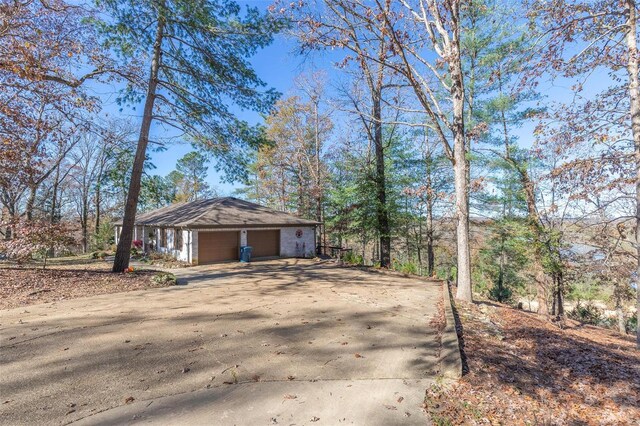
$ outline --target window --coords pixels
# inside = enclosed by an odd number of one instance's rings
[[[174,249],[178,250],[182,250],[183,242],[183,231],[181,230],[176,229],[175,231],[174,229]]]
[[[160,242],[159,246],[162,247],[167,247],[167,229],[165,228],[161,228],[160,231]]]

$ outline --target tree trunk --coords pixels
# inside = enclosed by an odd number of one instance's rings
[[[469,216],[467,166],[467,155],[464,130],[464,89],[462,72],[459,60],[460,56],[459,47],[457,43],[452,54],[459,59],[450,66],[452,79],[451,90],[453,105],[453,122],[454,156],[453,160],[455,192],[456,198],[457,234],[457,291],[456,298],[469,302],[473,302],[471,276],[471,265],[469,241]]]
[[[624,312],[622,304],[620,297],[616,297],[616,314],[617,320],[618,330],[620,334],[626,334],[626,325]]]
[[[406,247],[405,247],[407,259],[407,262],[411,262],[411,246],[410,225],[409,221],[407,218],[405,221],[405,243]],[[405,196],[405,214],[408,219],[408,216],[409,210],[408,207],[408,198],[409,197]]]
[[[435,265],[434,244],[434,231],[433,212],[434,202],[432,174],[432,154],[429,146],[428,133],[425,133],[425,148],[426,170],[426,206],[427,210],[426,229],[427,251],[427,268],[428,276],[433,277]]]
[[[636,0],[625,0],[625,13],[627,16],[627,27],[626,42],[628,50],[628,58],[627,69],[629,76],[630,109],[632,125],[632,133],[634,144],[634,148],[636,172],[636,221],[635,238],[637,262],[636,276],[637,308],[637,314],[640,319],[640,95],[639,68],[638,64],[639,60],[636,33],[637,29],[636,16]],[[637,347],[640,348],[640,320],[638,323],[636,338]]]
[[[84,187],[82,193],[81,221],[82,233],[82,239],[83,253],[87,253],[88,249],[88,208],[89,202],[88,198],[89,196],[87,187]]]
[[[498,290],[498,298],[501,303],[503,298],[504,280],[504,270],[506,266],[505,238],[504,233],[501,237],[500,255],[499,262],[499,269],[497,286]],[[503,211],[503,218],[504,216],[504,209]]]
[[[33,213],[37,191],[37,185],[31,185],[29,186],[30,194],[26,204],[26,208],[25,208],[27,220],[31,221],[32,219],[33,221]]]
[[[315,155],[315,187],[316,192],[315,196],[316,200],[316,220],[322,224],[317,227],[317,241],[322,241],[325,246],[326,244],[326,237],[324,229],[323,206],[323,196],[321,174],[321,164],[320,159],[321,151],[321,147],[319,131],[319,120],[318,101],[317,97],[313,97],[314,113],[314,133]]]
[[[556,287],[556,303],[557,313],[556,313],[558,317],[562,317],[565,315],[564,304],[564,279],[563,274],[561,270],[560,270],[555,273]]]
[[[100,231],[101,219],[101,204],[102,200],[101,195],[101,185],[103,178],[105,165],[106,155],[103,147],[100,154],[100,164],[98,172],[96,179],[96,183],[94,195],[95,217],[95,222],[94,233],[97,237]]]
[[[114,272],[121,272],[129,267],[130,253],[138,199],[141,185],[141,181],[150,129],[153,118],[153,110],[156,94],[162,51],[162,42],[164,34],[164,27],[165,19],[163,15],[165,13],[161,4],[159,14],[148,86],[141,127],[137,148],[132,170],[130,183],[126,201],[122,228],[112,270]]]
[[[564,291],[563,284],[563,280],[561,272],[553,273],[553,289],[552,312],[552,316],[563,317],[564,315],[564,297],[563,293]]]
[[[427,268],[428,276],[431,277],[434,275],[435,263],[434,249],[433,234],[433,230],[432,225],[428,225],[427,234]]]
[[[547,277],[542,268],[541,264],[537,266],[536,274],[534,279],[536,283],[536,298],[538,305],[537,313],[543,315],[547,316],[549,314],[548,303],[548,297],[547,293],[548,289],[547,281]]]
[[[366,256],[366,247],[367,241],[365,232],[363,229],[362,244],[362,254],[363,262]]]
[[[422,221],[418,221],[418,232],[416,248],[417,261],[418,271],[418,275],[422,276],[423,274],[422,251],[423,244],[423,240],[422,235],[423,237]]]
[[[95,226],[94,231],[96,235],[98,235],[100,231],[101,211],[101,187],[99,181],[95,189]]]
[[[60,174],[60,169],[59,164],[56,168],[56,172],[53,186],[52,191],[51,208],[50,223],[56,223],[57,219],[56,215],[58,191]]]
[[[376,174],[375,178],[377,197],[377,221],[379,237],[380,251],[380,266],[387,269],[390,265],[391,260],[390,256],[391,246],[389,216],[387,207],[386,194],[385,159],[383,140],[382,128],[381,91],[378,89],[372,93],[373,111],[373,132],[375,149],[376,165]]]

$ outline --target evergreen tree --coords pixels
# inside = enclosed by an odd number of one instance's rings
[[[163,123],[188,135],[194,143],[204,146],[218,157],[221,168],[229,173],[242,175],[245,164],[243,153],[247,147],[257,146],[262,132],[235,117],[228,107],[232,103],[242,108],[267,112],[277,95],[273,90],[261,90],[265,85],[251,68],[248,59],[260,48],[267,46],[282,25],[253,7],[244,11],[232,0],[98,0],[97,4],[108,18],[98,23],[107,48],[116,52],[130,67],[131,72],[127,76],[128,85],[119,100],[123,103],[134,104],[144,100],[141,128],[125,206],[122,231],[113,267],[113,272],[120,272],[127,267],[146,151],[153,122]]]
[[[184,189],[183,201],[193,201],[211,196],[214,193],[206,181],[208,173],[208,158],[200,152],[194,151],[187,154],[177,161],[176,170],[181,174],[183,183],[182,186]]]

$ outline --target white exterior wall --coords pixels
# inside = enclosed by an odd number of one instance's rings
[[[286,227],[280,229],[280,257],[315,257],[315,227]],[[302,231],[302,235],[299,239],[296,234],[298,230]]]
[[[247,245],[247,231],[251,230],[280,229],[280,257],[315,257],[315,227],[296,227],[266,228],[228,229],[220,229],[220,231],[240,230],[240,242],[241,246]],[[171,249],[160,246],[160,228],[144,227],[144,235],[139,235],[140,239],[144,239],[145,246],[153,240],[156,251],[170,255],[180,260],[196,265],[198,264],[198,230],[182,229],[182,247],[179,249]],[[175,236],[175,228],[167,228],[167,246],[172,247]],[[299,229],[303,234],[299,237],[295,234]],[[116,238],[119,237],[119,227],[116,227]],[[153,233],[154,237],[149,237],[149,233]]]
[[[160,235],[161,231],[160,228],[156,228],[155,231],[157,247],[156,251],[163,253],[168,254],[182,261],[188,262],[192,259],[191,254],[191,250],[193,246],[191,238],[195,232],[182,229],[166,228],[167,235],[166,242],[168,247],[164,247],[160,246],[161,240]],[[182,232],[182,247],[175,249],[169,247],[173,247],[176,236],[176,231]]]

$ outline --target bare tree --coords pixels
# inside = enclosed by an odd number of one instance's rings
[[[557,115],[570,119],[564,123],[572,132],[558,131],[556,136],[563,135],[568,136],[566,145],[575,151],[582,143],[590,147],[586,154],[575,160],[575,153],[570,165],[563,165],[562,169],[572,168],[574,174],[582,176],[585,184],[593,184],[592,176],[606,176],[610,182],[613,175],[621,176],[614,185],[620,188],[632,186],[635,205],[635,225],[636,276],[640,275],[640,88],[638,42],[638,5],[636,0],[604,1],[583,1],[571,2],[560,0],[555,2],[535,1],[530,3],[529,16],[535,20],[537,32],[536,37],[540,44],[539,64],[535,70],[538,74],[549,73],[577,79],[574,87],[577,99],[594,69],[601,67],[609,74],[611,86],[598,94],[595,100],[588,101],[579,107],[583,113],[573,113],[572,105],[564,106]],[[637,309],[640,310],[640,285],[637,291]],[[637,333],[637,343],[640,348],[640,333]],[[625,105],[625,111],[621,111],[620,105]]]
[[[380,251],[380,263],[382,267],[389,267],[391,259],[391,246],[390,223],[387,201],[385,170],[385,150],[383,138],[383,92],[390,70],[384,65],[391,43],[387,35],[378,38],[369,36],[372,31],[362,20],[363,5],[357,2],[338,0],[326,0],[321,2],[320,12],[308,10],[303,13],[295,12],[294,16],[298,24],[297,35],[301,41],[303,50],[317,48],[341,48],[348,52],[345,61],[345,67],[348,62],[353,61],[367,90],[367,103],[353,102],[353,110],[360,119],[375,152],[375,174],[374,178],[377,202],[376,212]],[[373,34],[383,34],[381,23],[375,23],[377,31],[373,30]]]

